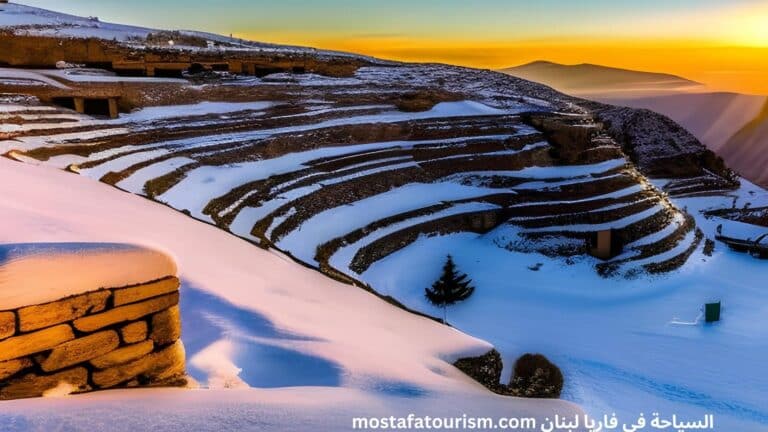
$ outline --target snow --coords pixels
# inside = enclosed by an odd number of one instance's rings
[[[442,312],[424,300],[424,289],[438,277],[447,254],[452,254],[460,270],[473,279],[477,292],[469,299],[447,310],[450,324],[491,341],[501,352],[507,366],[521,352],[543,352],[564,370],[566,385],[563,398],[579,404],[591,415],[615,412],[622,418],[653,412],[700,418],[703,414],[714,413],[718,430],[756,432],[765,430],[768,420],[765,402],[768,377],[762,373],[768,353],[768,319],[766,314],[765,263],[718,246],[713,257],[705,257],[699,248],[684,268],[665,276],[643,276],[630,280],[603,279],[592,271],[595,259],[577,256],[572,264],[536,254],[513,252],[498,247],[492,242],[495,232],[484,235],[466,233],[424,238],[374,264],[360,277],[381,293],[395,297],[411,308],[436,315]],[[724,320],[714,325],[678,326],[669,324],[675,317],[693,321],[705,301],[723,300]],[[544,264],[539,271],[528,270],[536,263]],[[689,246],[689,238],[681,244]]]
[[[363,248],[379,239],[408,227],[434,220],[460,214],[498,209],[497,205],[485,203],[462,203],[451,206],[447,209],[435,212],[428,215],[412,218],[380,228],[367,235],[363,238],[353,243],[340,248],[329,260],[329,264],[339,270],[352,273],[349,268],[356,253]]]
[[[625,246],[628,248],[635,248],[655,243],[664,239],[672,235],[684,222],[684,216],[680,213],[676,213],[672,221],[666,226],[660,230],[646,236]]]
[[[236,228],[232,232],[241,233],[245,232],[247,237],[250,237],[250,230],[258,220],[267,216],[285,203],[293,201],[310,194],[326,186],[339,183],[353,179],[383,172],[419,166],[415,161],[409,161],[401,163],[383,166],[339,176],[307,186],[287,190],[261,205],[258,210],[251,210],[244,214],[238,214],[233,224]],[[258,191],[252,191],[245,194],[226,209],[219,214],[225,215],[230,213],[240,206],[244,201]],[[483,155],[514,154],[541,146],[541,144],[532,144],[519,151],[508,151],[488,153]],[[388,159],[379,159],[367,163],[347,167],[347,169],[380,163]],[[299,181],[306,180],[302,178],[281,184],[277,189],[282,190]],[[269,232],[285,219],[283,216],[275,219]],[[456,155],[442,158],[432,160],[443,160],[457,157]],[[410,146],[415,144],[411,141]]]
[[[521,170],[505,172],[511,176],[534,179],[572,178],[602,173],[625,166],[627,162],[626,159],[615,159],[589,165],[553,166],[547,167],[528,167]]]
[[[38,73],[75,83],[153,83],[160,84],[165,83],[188,84],[187,80],[179,78],[155,77],[131,77],[121,76],[98,69],[94,70],[75,68],[73,69],[64,69],[44,70],[38,71]]]
[[[138,49],[146,49],[146,36],[159,30],[142,27],[102,22],[95,18],[78,17],[14,3],[4,4],[0,12],[0,29],[11,31],[15,34],[20,35],[72,38],[94,38],[119,41]],[[349,53],[294,46],[277,45],[266,43],[246,41],[205,32],[181,30],[182,34],[222,44],[218,47],[208,48],[171,44],[161,47],[167,50],[230,52],[255,51],[267,53],[293,53],[297,54],[310,53],[317,56],[348,57],[371,61],[376,60],[365,56]],[[375,61],[386,65],[386,61]]]
[[[571,204],[580,203],[605,199],[613,199],[626,197],[645,190],[645,187],[641,185],[633,185],[626,188],[604,194],[596,195],[586,198],[574,200],[545,201],[527,202],[522,203],[511,206],[511,207],[516,208],[521,207],[542,206],[562,204]],[[602,209],[592,210],[595,211],[599,211]]]
[[[324,243],[351,231],[387,217],[447,201],[474,198],[497,193],[498,189],[485,188],[447,183],[428,184],[424,183],[413,183],[357,201],[348,205],[327,210],[303,222],[299,228],[282,238],[277,243],[280,248],[291,252],[293,256],[307,263],[316,264],[314,257],[316,247]],[[339,221],[346,221],[341,225]]]
[[[0,141],[0,151],[5,152],[14,150],[26,151],[37,148],[46,148],[53,147],[70,142],[81,140],[104,138],[110,136],[128,132],[127,128],[112,128],[108,129],[98,129],[90,131],[77,132],[43,136],[27,136],[14,138],[14,140]]]
[[[17,85],[26,82],[35,82],[51,86],[59,89],[68,90],[69,87],[41,73],[36,71],[20,69],[0,68],[0,84],[4,83],[7,80],[15,80]],[[3,15],[4,14],[0,13],[0,20]]]
[[[507,399],[487,393],[477,393],[470,397],[460,394],[428,394],[417,397],[387,395],[385,384],[367,391],[343,388],[313,387],[267,389],[238,389],[197,391],[166,389],[112,391],[61,398],[47,398],[43,401],[23,400],[3,402],[3,412],[0,416],[0,427],[10,432],[25,431],[75,430],[80,431],[107,429],[116,432],[159,430],[166,432],[274,431],[308,432],[352,430],[352,418],[361,417],[388,418],[393,415],[404,417],[411,413],[435,418],[498,412],[500,416],[526,418],[533,416],[554,418],[554,407],[562,407],[561,416],[575,412],[574,406],[560,402],[541,400],[518,400],[512,403]]]
[[[163,156],[169,154],[171,150],[163,149],[157,149],[143,152],[130,153],[108,161],[92,168],[76,168],[77,172],[93,179],[98,180],[110,172],[119,172],[145,160]]]
[[[216,385],[217,372],[230,370],[233,365],[242,370],[239,377],[253,387],[258,385],[263,374],[290,379],[291,374],[273,372],[280,366],[306,378],[277,390],[126,390],[63,398],[3,402],[0,424],[26,431],[65,425],[78,430],[88,429],[108,417],[113,430],[135,430],[162,423],[164,430],[201,430],[214,425],[220,430],[223,413],[227,413],[227,424],[239,430],[253,430],[261,426],[272,428],[331,430],[349,427],[350,415],[394,414],[413,411],[454,413],[458,406],[480,415],[505,416],[517,413],[545,417],[555,412],[578,413],[578,408],[566,402],[519,400],[492,395],[448,364],[456,358],[486,352],[490,345],[456,330],[403,311],[358,288],[336,282],[312,270],[303,268],[280,254],[261,250],[212,226],[203,224],[160,205],[89,179],[42,166],[32,166],[0,158],[0,212],[4,218],[0,230],[0,243],[69,242],[130,242],[164,251],[176,261],[182,282],[182,321],[185,325],[183,338],[194,377],[205,386]],[[197,356],[208,348],[224,356],[220,369],[197,370]],[[214,345],[222,340],[234,344],[228,355],[225,344]],[[302,383],[319,383],[321,387],[311,388]],[[74,414],[87,407],[89,415]]]
[[[210,115],[213,114],[224,114],[243,111],[262,111],[274,106],[274,102],[262,101],[254,102],[202,102],[195,104],[164,106],[148,107],[137,110],[129,114],[122,114],[119,120],[120,123],[131,122],[142,122],[155,121],[173,118]]]
[[[595,224],[576,224],[556,226],[550,226],[538,228],[529,228],[524,231],[531,232],[561,232],[565,231],[572,232],[592,232],[610,229],[612,228],[617,229],[622,228],[650,217],[664,210],[663,205],[656,205],[648,209],[616,220],[603,223]]]
[[[158,199],[178,209],[188,209],[193,217],[203,220],[211,220],[201,212],[206,204],[215,198],[223,195],[235,188],[246,183],[293,171],[301,165],[315,159],[400,146],[409,148],[415,145],[433,142],[449,143],[475,139],[479,137],[434,141],[397,141],[334,147],[325,147],[310,151],[289,154],[271,159],[245,163],[232,164],[225,166],[202,166],[187,173],[186,177],[162,195]],[[470,102],[456,102],[436,105],[433,110],[419,113],[390,112],[381,114],[357,116],[323,121],[315,124],[258,131],[241,134],[228,134],[200,139],[169,141],[157,145],[193,147],[217,145],[226,142],[235,142],[264,138],[281,133],[292,133],[341,125],[396,122],[410,120],[440,117],[444,115],[455,115],[470,116],[493,112],[493,108]]]
[[[470,143],[476,140],[505,139],[512,135],[489,135],[478,137],[464,137],[440,140],[400,141],[396,141],[340,147],[331,150],[327,148],[303,153],[284,156],[294,161],[287,164],[288,167],[296,163],[302,164],[296,166],[294,170],[302,167],[313,160],[320,159],[324,157],[343,155],[334,159],[340,161],[345,159],[344,154],[356,155],[360,152],[374,153],[395,148],[408,149],[418,145],[433,144],[439,144]],[[362,172],[325,181],[321,184],[332,184],[343,180],[377,172],[416,165],[413,161],[396,166],[387,166]],[[294,199],[308,194],[317,189],[320,185],[313,185],[291,190],[274,199]],[[232,212],[256,192],[251,190],[245,194],[228,207],[218,214],[224,216]],[[271,192],[277,192],[287,189],[292,185],[308,178],[309,176],[299,178],[282,183],[274,188]],[[346,169],[385,162],[394,159],[377,159],[369,162],[347,166]],[[262,218],[277,208],[274,201],[265,203],[261,206],[271,206],[269,212],[264,212]],[[259,170],[253,170],[259,176],[255,180],[266,178]],[[289,171],[277,171],[268,175],[281,174]],[[258,161],[255,165],[261,167],[265,165]],[[403,157],[402,160],[411,160],[411,157]],[[275,158],[270,160],[281,159]]]
[[[196,160],[185,157],[173,157],[140,169],[135,172],[125,179],[117,183],[116,186],[124,190],[134,193],[144,195],[144,187],[147,182],[151,180],[172,172],[177,169],[197,162]]]
[[[568,186],[578,184],[590,183],[595,181],[595,178],[591,176],[583,176],[565,180],[555,181],[550,180],[544,181],[533,181],[520,184],[514,186],[514,189],[519,190],[550,190],[559,188],[562,186]],[[600,177],[602,179],[611,179],[625,175],[625,174],[621,173]]]
[[[51,112],[55,112],[57,108],[46,106],[32,106],[26,105],[8,104],[4,104],[0,105],[0,113],[4,114],[8,113],[12,113],[22,111],[43,112],[41,113]]]
[[[22,243],[18,244],[0,244],[0,292],[3,298],[0,308],[4,310],[44,303],[99,289],[121,287],[152,281],[176,274],[176,266],[171,258],[160,252],[126,244],[92,243]]]
[[[19,33],[41,35],[79,37],[98,37],[104,39],[116,39],[124,41],[132,37],[139,37],[144,38],[151,30],[145,28],[105,23],[84,18],[45,10],[13,3],[3,5],[3,10],[0,14],[0,27],[20,27]]]
[[[637,267],[655,263],[663,262],[674,258],[684,253],[691,247],[695,240],[696,234],[694,230],[692,230],[686,234],[686,235],[674,248],[667,250],[660,254],[639,260],[632,261],[630,265]]]
[[[146,107],[127,114],[122,114],[118,119],[101,120],[71,112],[63,113],[44,113],[40,115],[25,115],[19,116],[26,120],[41,119],[66,119],[78,122],[76,126],[107,126],[128,125],[132,123],[150,123],[177,118],[213,115],[220,115],[238,112],[253,111],[253,115],[263,115],[263,111],[273,106],[274,102],[262,101],[253,102],[202,102],[195,104]],[[62,124],[54,122],[47,123],[42,122],[38,123],[26,123],[21,125],[11,124],[0,124],[0,131],[11,132],[18,132],[62,128]],[[29,142],[34,144],[29,147],[37,147],[46,146],[49,137],[36,138],[31,136]],[[120,133],[124,130],[115,128],[101,131],[102,137]],[[88,134],[80,133],[73,136],[87,138]],[[5,108],[0,108],[0,115],[4,112]],[[56,136],[52,136],[51,141],[56,140]],[[13,106],[8,113],[13,113]]]

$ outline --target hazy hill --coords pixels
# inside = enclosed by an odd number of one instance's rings
[[[544,61],[537,61],[523,65],[504,69],[505,73],[525,79],[542,83],[572,95],[610,93],[617,91],[641,93],[645,95],[701,88],[702,84],[678,76],[667,74],[636,71],[589,64],[567,65]]]
[[[667,116],[687,129],[706,146],[724,158],[728,165],[749,179],[765,186],[768,182],[768,175],[764,171],[765,162],[764,149],[768,142],[768,126],[764,107],[768,102],[764,96],[708,91],[704,85],[674,75],[634,71],[587,64],[577,65],[565,65],[543,61],[539,61],[520,66],[504,69],[505,73],[551,86],[556,89],[576,96],[611,104],[652,110]]]

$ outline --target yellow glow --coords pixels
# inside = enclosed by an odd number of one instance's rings
[[[618,34],[586,36],[565,36],[544,40],[489,40],[487,35],[478,33],[470,39],[456,39],[449,35],[427,37],[409,35],[344,37],[338,34],[287,31],[276,33],[243,33],[240,37],[360,53],[388,59],[416,62],[440,62],[482,68],[497,69],[539,60],[546,60],[567,64],[590,63],[637,70],[675,74],[706,84],[713,90],[768,95],[768,5],[755,5],[689,15],[680,20],[650,21],[645,23],[635,22],[631,37]]]
[[[733,36],[733,40],[738,43],[751,46],[768,46],[768,10],[745,12],[732,22],[729,29]]]
[[[314,39],[295,35],[279,42],[307,45],[321,48],[355,52],[388,59],[416,62],[437,62],[492,69],[497,69],[539,60],[547,60],[566,64],[591,63],[615,67],[646,71],[670,73],[706,84],[714,91],[727,91],[751,94],[768,94],[768,46],[727,46],[705,41],[680,41],[616,40],[581,39],[564,42],[552,41],[499,42],[391,38],[358,38],[340,39],[328,38]],[[259,35],[241,35],[257,39]]]

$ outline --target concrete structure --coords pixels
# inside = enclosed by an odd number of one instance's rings
[[[81,114],[96,116],[107,116],[113,119],[118,118],[119,114],[119,110],[118,103],[119,97],[97,96],[92,97],[84,96],[68,96],[59,96],[51,98],[51,102],[56,105],[71,109]]]
[[[119,116],[117,97],[109,98],[96,98],[74,97],[73,102],[75,109],[78,113],[84,114],[99,115],[99,114],[106,115],[113,119]]]

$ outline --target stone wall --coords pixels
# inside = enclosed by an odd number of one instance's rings
[[[26,306],[11,310],[0,311],[0,400],[44,396],[47,392],[76,393],[118,387],[159,386],[174,386],[185,385],[185,352],[180,338],[179,281],[175,276],[132,286],[97,290],[42,304]]]
[[[17,67],[52,68],[61,60],[74,63],[113,70],[117,72],[153,76],[159,71],[180,73],[193,65],[224,66],[232,73],[258,75],[277,72],[314,73],[335,77],[352,77],[357,69],[369,62],[359,58],[314,54],[252,50],[191,50],[165,49],[149,46],[138,49],[134,46],[115,41],[89,38],[47,37],[20,34],[0,30],[0,63]]]

